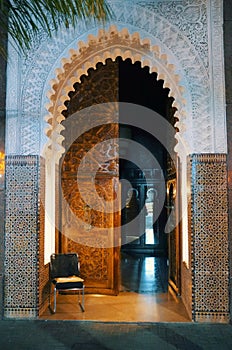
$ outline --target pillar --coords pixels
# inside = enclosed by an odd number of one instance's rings
[[[191,198],[189,205],[191,213],[190,232],[191,230],[191,258],[192,280],[192,316],[194,321],[201,322],[218,322],[229,323],[229,270],[228,247],[228,211],[227,188],[227,177],[226,154],[194,154],[189,157],[188,164],[190,184]]]
[[[44,229],[43,225],[44,219],[43,199],[44,195],[44,166],[41,166],[41,161],[39,156],[27,156],[7,156],[6,161],[6,193],[5,232],[5,264],[4,287],[4,317],[9,318],[36,318],[48,295],[46,291],[48,280],[48,268],[43,266],[43,257]]]

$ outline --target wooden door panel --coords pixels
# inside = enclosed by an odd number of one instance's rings
[[[81,263],[81,272],[85,280],[87,292],[111,294],[117,294],[119,289],[119,271],[120,221],[120,206],[118,166],[117,161],[117,145],[115,141],[106,143],[103,142],[107,137],[118,136],[118,124],[108,124],[102,125],[87,132],[72,144],[65,156],[62,165],[62,179],[61,183],[63,199],[62,210],[62,231],[63,235],[62,244],[62,252],[77,252]],[[81,161],[84,157],[87,165],[77,178],[77,170]],[[94,148],[98,144],[100,145],[95,153],[95,157],[88,156],[87,150]],[[105,210],[107,203],[113,203],[109,210]],[[97,162],[103,158],[104,162],[98,164]],[[109,161],[105,155],[109,153]],[[89,175],[94,173],[95,177]]]

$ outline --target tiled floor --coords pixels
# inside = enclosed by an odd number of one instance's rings
[[[157,257],[146,257],[132,256],[123,254],[121,266],[121,283],[122,285],[120,294],[116,296],[97,295],[87,294],[85,297],[85,305],[86,311],[82,313],[78,304],[76,295],[59,295],[57,298],[57,310],[56,314],[52,314],[48,308],[41,319],[58,320],[82,320],[112,322],[190,322],[181,300],[168,290],[167,283],[167,262],[165,258]]]
[[[190,322],[182,303],[179,299],[175,299],[171,294],[165,293],[160,293],[152,295],[144,294],[140,294],[132,292],[123,292],[116,296],[86,295],[85,301],[85,311],[83,314],[77,302],[77,296],[71,295],[59,295],[57,299],[57,310],[56,314],[52,314],[48,308],[41,318],[42,319],[55,320],[80,320],[112,322]]]

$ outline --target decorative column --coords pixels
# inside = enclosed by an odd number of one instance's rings
[[[191,246],[192,290],[192,315],[194,321],[203,322],[218,322],[229,323],[229,280],[228,237],[228,211],[227,188],[227,179],[226,154],[194,154],[189,157],[189,178],[191,186],[191,200],[189,204],[191,208],[191,224]]]
[[[44,259],[39,259],[40,255],[40,236],[43,238],[42,230],[40,230],[40,220],[43,216],[41,213],[41,199],[40,180],[43,185],[45,180],[41,179],[40,162],[39,156],[27,156],[19,155],[17,156],[7,156],[6,161],[6,194],[5,235],[5,265],[4,288],[4,317],[9,318],[34,318],[38,316],[39,310],[39,304],[42,303],[39,291],[39,283],[45,285],[44,281],[41,281],[41,276],[39,276],[39,261]]]
[[[227,159],[228,171],[228,189],[229,223],[229,235],[230,265],[230,308],[231,320],[232,318],[232,137],[231,139],[232,131],[232,83],[231,74],[232,52],[232,44],[231,40],[232,24],[232,3],[225,0],[223,1],[224,15],[224,42],[225,64],[225,74],[226,96],[226,121],[227,133],[228,155]]]

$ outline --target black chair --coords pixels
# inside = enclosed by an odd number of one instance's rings
[[[54,288],[54,306],[52,311],[55,313],[56,311],[56,296],[57,292],[64,291],[78,291],[78,302],[83,313],[85,311],[84,304],[84,288],[85,290],[84,280],[80,276],[80,267],[78,259],[78,255],[75,253],[67,253],[65,254],[52,254],[50,258],[50,278],[51,284]],[[82,291],[82,296],[80,302],[80,295]],[[51,294],[50,296],[50,308],[51,306]]]

